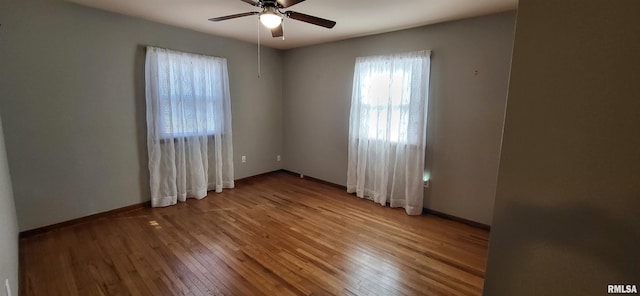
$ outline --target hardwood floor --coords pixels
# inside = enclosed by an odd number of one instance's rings
[[[20,295],[438,295],[481,295],[487,253],[488,231],[432,216],[409,217],[400,209],[390,209],[346,193],[340,189],[282,172],[277,172],[239,182],[236,189],[211,194],[203,200],[191,200],[169,208],[140,209],[20,239]]]

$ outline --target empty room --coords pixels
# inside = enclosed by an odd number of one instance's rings
[[[637,294],[640,281],[640,89],[637,72],[640,67],[640,2],[632,0],[486,0],[343,1],[333,0],[1,0],[0,17],[0,295],[582,295]]]

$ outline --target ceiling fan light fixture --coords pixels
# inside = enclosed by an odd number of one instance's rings
[[[272,29],[277,27],[281,24],[282,20],[282,17],[277,13],[275,9],[269,7],[259,15],[260,21],[265,27]]]

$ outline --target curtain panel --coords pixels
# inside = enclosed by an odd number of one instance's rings
[[[172,205],[189,197],[200,199],[205,197],[210,189],[220,193],[224,188],[234,188],[234,177],[230,95],[226,59],[222,58],[179,52],[155,47],[147,47],[145,68],[146,90],[147,138],[152,206],[159,207]]]
[[[350,115],[348,154],[347,191],[360,197],[370,199],[384,206],[388,203],[392,207],[403,207],[409,215],[418,215],[422,213],[424,192],[423,181],[426,146],[426,136],[430,70],[430,50],[385,56],[361,57],[356,59]]]

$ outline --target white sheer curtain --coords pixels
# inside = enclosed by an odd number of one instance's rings
[[[146,61],[146,90],[147,136],[152,206],[161,207],[175,204],[179,201],[185,201],[187,197],[204,198],[210,189],[220,193],[223,188],[234,188],[234,180],[230,97],[226,59],[185,53],[147,46]]]
[[[357,58],[355,68],[350,118],[347,191],[363,198],[368,198],[384,206],[388,203],[392,207],[403,207],[408,215],[420,215],[423,209],[423,181],[426,146],[427,111],[428,104],[430,65],[430,51],[418,52],[385,56],[365,57]]]

